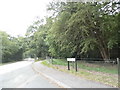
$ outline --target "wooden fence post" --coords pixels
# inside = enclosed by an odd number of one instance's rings
[[[0,63],[2,63],[2,37],[0,35]]]
[[[118,88],[120,88],[120,62],[118,57],[117,59],[118,71]]]

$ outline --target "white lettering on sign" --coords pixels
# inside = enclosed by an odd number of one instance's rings
[[[75,61],[75,58],[67,58],[67,61]]]

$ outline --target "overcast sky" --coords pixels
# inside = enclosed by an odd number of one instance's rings
[[[47,14],[46,9],[46,5],[51,1],[53,0],[0,0],[0,30],[5,31],[9,34],[13,36],[22,35],[24,35],[28,26],[32,24],[32,23],[38,15],[41,19],[42,18]]]

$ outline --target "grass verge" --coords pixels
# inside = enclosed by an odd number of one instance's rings
[[[77,61],[78,65],[78,68],[85,69],[85,70],[94,71],[106,73],[113,74],[118,74],[118,70],[117,67],[108,65],[102,65],[104,64],[100,65],[102,64],[94,64],[93,62],[93,64],[85,62],[79,61]],[[67,61],[63,59],[53,59],[52,63],[53,62],[52,64],[55,65],[60,65],[67,66]],[[71,66],[73,65],[72,63]]]
[[[109,85],[113,87],[118,87],[118,76],[116,75],[111,75],[113,74],[110,75],[106,73],[107,74],[103,73],[96,72],[95,73],[96,69],[95,70],[93,69],[87,70],[89,69],[84,67],[86,66],[83,67],[83,65],[78,71],[77,73],[74,69],[71,68],[70,72],[68,69],[67,71],[67,65],[66,67],[67,63],[67,62],[63,60],[59,61],[54,60],[54,62],[53,60],[51,65],[48,61],[43,61],[42,64],[44,65],[58,70],[72,74],[76,76],[84,78],[90,80],[99,82],[104,84]],[[94,70],[94,72],[89,71],[91,70]],[[108,72],[108,70],[104,71],[107,72]]]
[[[0,63],[0,66],[4,64]]]

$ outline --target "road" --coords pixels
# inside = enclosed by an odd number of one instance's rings
[[[57,84],[51,82],[51,81],[37,73],[32,69],[32,62],[34,61],[22,61],[15,63],[6,65],[0,66],[0,88],[60,88],[57,85]]]

